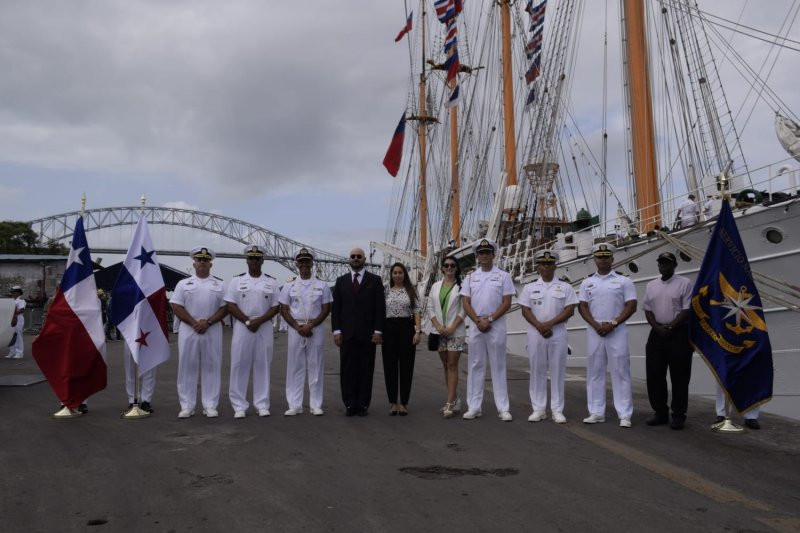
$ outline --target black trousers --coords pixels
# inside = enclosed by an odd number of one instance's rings
[[[340,349],[340,382],[343,402],[347,409],[365,409],[369,407],[371,400],[376,350],[376,345],[369,340],[363,341],[354,338],[344,341]]]
[[[398,383],[400,395],[400,404],[407,405],[409,401],[415,361],[416,347],[413,343],[413,338],[415,331],[414,319],[410,318],[387,318],[384,326],[382,352],[384,375],[388,399],[389,403],[398,403]]]
[[[646,378],[649,401],[656,414],[665,418],[669,415],[668,403],[668,391],[666,379],[667,371],[669,372],[672,388],[672,401],[671,406],[673,417],[685,417],[688,404],[688,390],[691,374],[693,350],[689,342],[688,333],[688,327],[684,325],[672,331],[670,337],[662,338],[651,329],[646,345]]]

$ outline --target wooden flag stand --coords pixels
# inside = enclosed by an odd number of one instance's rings
[[[138,365],[134,360],[134,399],[133,404],[130,409],[129,409],[121,415],[121,418],[127,420],[132,420],[141,419],[149,417],[151,413],[140,408],[139,405],[139,400],[141,397],[140,385],[138,375]]]
[[[723,433],[742,433],[745,429],[737,425],[732,422],[730,416],[731,410],[731,406],[730,402],[726,399],[726,414],[725,418],[722,422],[716,423],[711,426],[712,431]]]

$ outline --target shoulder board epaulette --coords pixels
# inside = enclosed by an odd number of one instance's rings
[[[617,274],[623,276],[627,277],[629,276],[621,271],[613,271]]]
[[[263,273],[263,275],[274,280],[276,279],[275,277],[270,275],[266,273]]]
[[[235,276],[233,277],[240,277],[245,276],[246,273],[244,272],[240,274],[238,274]]]
[[[287,281],[288,282],[292,282],[298,278],[295,275],[294,277],[290,277]]]
[[[561,281],[571,284],[571,280],[565,275],[563,275],[557,279],[559,279]]]

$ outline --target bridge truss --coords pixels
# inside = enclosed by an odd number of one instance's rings
[[[161,207],[138,207],[115,207],[90,209],[83,212],[85,231],[90,231],[128,225],[136,225],[141,215],[145,215],[149,225],[167,225],[190,228],[216,234],[244,244],[255,244],[263,247],[266,251],[265,259],[276,262],[293,272],[297,272],[293,255],[301,246],[306,248],[314,254],[317,278],[332,282],[336,277],[349,271],[347,258],[299,242],[259,226],[240,220],[216,214],[186,209]],[[45,243],[51,240],[61,242],[69,240],[72,236],[75,224],[81,212],[75,211],[29,221],[31,228],[38,233],[40,240]],[[164,256],[169,255],[186,256],[190,250],[157,250],[158,255]],[[125,254],[127,249],[93,249],[93,253],[108,253]],[[242,254],[217,253],[217,257],[242,257]]]

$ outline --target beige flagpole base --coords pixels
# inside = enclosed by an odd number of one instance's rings
[[[139,419],[148,417],[152,414],[141,409],[138,404],[134,404],[130,409],[121,415],[121,419],[130,419],[128,420]]]
[[[81,416],[83,414],[79,411],[70,409],[65,406],[57,412],[52,415],[52,418],[57,419],[61,419],[76,418]]]
[[[711,425],[712,431],[726,433],[740,433],[744,431],[742,427],[737,425],[732,422],[730,418],[726,417],[724,421]]]

